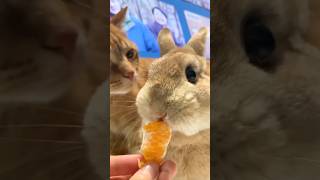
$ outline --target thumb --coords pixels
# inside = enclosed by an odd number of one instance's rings
[[[131,180],[153,180],[159,176],[159,165],[152,163],[153,164],[149,164],[145,166],[136,172],[130,179]]]

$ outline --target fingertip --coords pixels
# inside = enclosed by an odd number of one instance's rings
[[[173,173],[173,175],[176,175],[176,171],[177,169],[176,164],[175,162],[171,160],[169,160],[165,161],[165,162],[160,169],[161,170],[165,170]]]
[[[159,165],[154,163],[153,163],[145,165],[143,168],[142,168],[135,174],[131,177],[131,180],[142,180],[140,179],[148,180],[152,180],[159,176]]]
[[[159,180],[170,180],[174,178],[172,177],[175,177],[177,170],[176,163],[170,160],[166,160],[160,168],[160,171]]]

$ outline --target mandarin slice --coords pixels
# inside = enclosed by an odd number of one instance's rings
[[[139,168],[143,167],[146,163],[152,163],[150,162],[161,164],[166,153],[167,147],[170,141],[171,135],[171,130],[167,123],[161,120],[158,120],[150,122],[143,127],[143,139],[141,147],[140,152],[143,156],[143,158],[139,163]]]

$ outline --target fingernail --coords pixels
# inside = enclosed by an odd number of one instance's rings
[[[159,174],[159,165],[152,163],[150,164],[148,164],[142,168],[142,172],[145,174],[149,174],[150,176],[154,178],[158,176]]]

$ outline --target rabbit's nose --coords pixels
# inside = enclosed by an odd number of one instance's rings
[[[123,76],[126,78],[130,79],[132,81],[134,78],[135,72],[133,71],[127,71],[129,72],[125,72]]]
[[[46,49],[62,53],[68,60],[72,59],[74,52],[76,48],[77,40],[79,35],[75,28],[69,27],[61,27],[56,29],[55,29],[46,41],[44,45],[44,46]]]

